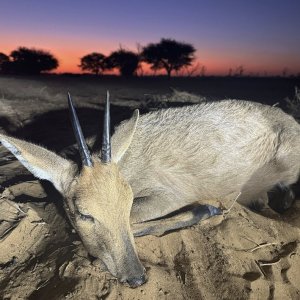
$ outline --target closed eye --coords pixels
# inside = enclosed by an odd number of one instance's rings
[[[78,211],[79,216],[81,220],[86,221],[94,222],[94,218],[90,215],[85,214],[81,213]]]

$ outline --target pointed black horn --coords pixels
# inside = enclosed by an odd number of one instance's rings
[[[68,93],[68,103],[71,117],[72,125],[75,136],[82,161],[83,165],[90,167],[94,165],[92,161],[91,156],[84,138],[81,128],[71,97],[70,93]]]
[[[106,100],[104,117],[103,134],[102,142],[102,146],[101,161],[104,163],[110,163],[111,161],[111,150],[110,131],[110,106],[109,95],[109,91],[107,91],[107,95]]]

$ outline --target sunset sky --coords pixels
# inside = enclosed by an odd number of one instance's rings
[[[190,1],[158,0],[144,1],[140,0],[114,1],[88,0],[84,1],[66,0],[39,1],[35,0],[1,0],[0,13],[0,52],[8,53],[19,46],[33,47],[51,51],[60,60],[60,66],[57,72],[80,72],[78,66],[80,57],[94,51],[107,55],[121,46],[127,49],[136,51],[138,42],[143,46],[151,42],[158,42],[162,37],[175,39],[193,44],[197,50],[196,56],[199,63],[206,66],[208,74],[227,74],[229,69],[243,64],[246,74],[252,72],[256,73],[281,74],[283,69],[287,68],[290,74],[300,73],[300,0],[232,0]]]

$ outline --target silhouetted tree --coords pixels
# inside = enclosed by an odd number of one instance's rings
[[[111,69],[116,68],[119,70],[121,75],[125,77],[130,77],[137,74],[136,73],[136,72],[139,66],[139,55],[131,51],[123,50],[125,49],[121,49],[111,53],[111,54],[107,59],[107,67]]]
[[[7,73],[5,72],[6,68],[6,67],[9,62],[9,56],[8,56],[5,54],[0,52],[0,73]]]
[[[235,76],[240,77],[242,77],[244,75],[245,69],[243,65],[241,65],[237,67],[235,71]]]
[[[92,52],[94,53],[91,53],[82,57],[81,59],[81,63],[79,66],[83,71],[88,70],[86,71],[90,71],[96,75],[98,75],[102,73],[105,70],[106,66],[106,56],[100,53]]]
[[[141,56],[142,56],[142,60],[152,65],[150,69],[156,70],[161,69],[165,69],[169,78],[171,75],[172,71],[179,71],[182,67],[186,66],[190,66],[193,60],[195,59],[194,54],[196,50],[193,45],[181,42],[171,39],[161,39],[160,43],[151,43],[145,47],[143,49]]]
[[[11,59],[9,63],[9,72],[16,74],[23,74],[36,75],[46,71],[50,71],[57,68],[59,64],[57,59],[50,53],[46,51],[37,49],[31,49],[24,47],[20,47],[16,50],[12,51],[10,55]]]

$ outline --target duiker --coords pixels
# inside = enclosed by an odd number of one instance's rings
[[[156,234],[191,225],[209,216],[221,213],[220,209],[209,205],[204,205],[207,200],[228,201],[235,199],[239,195],[238,202],[248,206],[256,204],[261,206],[266,204],[268,191],[275,186],[287,187],[298,179],[300,167],[300,127],[294,119],[277,108],[244,101],[227,100],[179,108],[172,108],[149,113],[139,117],[139,112],[135,111],[131,119],[120,123],[110,141],[109,122],[109,102],[107,97],[103,140],[101,153],[90,154],[82,133],[70,96],[69,105],[72,117],[74,130],[82,160],[82,167],[39,146],[0,134],[1,143],[13,153],[26,168],[39,178],[51,181],[64,197],[66,212],[90,254],[102,261],[109,271],[121,281],[135,288],[146,281],[145,271],[138,257],[134,243],[134,235]],[[169,218],[161,218],[191,205],[192,208]]]

